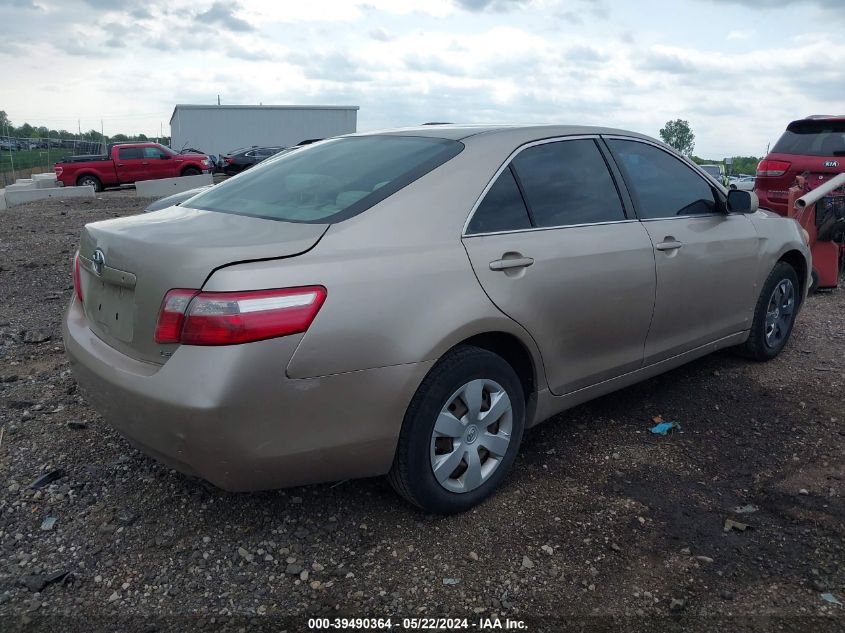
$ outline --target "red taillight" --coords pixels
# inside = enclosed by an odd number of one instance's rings
[[[228,157],[224,157],[224,159],[223,159],[226,165],[228,165],[232,164],[233,160],[232,158]]]
[[[63,171],[63,167],[57,165],[55,166],[54,167],[54,171],[58,179],[59,176],[60,177]]]
[[[80,302],[83,302],[83,296],[81,284],[80,270],[79,259],[79,252],[77,251],[74,256],[73,267],[73,281],[76,295]]]
[[[791,163],[787,161],[773,160],[765,159],[760,161],[757,167],[756,174],[759,177],[773,177],[782,176],[788,170],[791,165]]]
[[[200,291],[188,289],[171,289],[166,295],[162,303],[155,334],[155,342],[160,343],[179,343],[181,339],[181,334],[185,319],[186,310],[190,302]]]
[[[177,288],[168,292],[163,303],[156,332],[156,342],[161,343],[180,343],[190,345],[230,345],[262,340],[303,332],[307,330],[326,298],[326,289],[321,286],[304,287],[270,290],[235,292],[201,292]]]

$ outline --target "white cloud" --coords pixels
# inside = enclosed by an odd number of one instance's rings
[[[99,128],[101,118],[107,133],[134,132],[157,133],[177,102],[223,103],[339,103],[360,105],[359,126],[362,130],[440,120],[460,122],[509,121],[600,124],[633,129],[654,135],[667,119],[683,118],[691,121],[701,155],[759,154],[791,118],[839,109],[845,72],[832,51],[839,50],[839,29],[823,25],[828,0],[804,1],[802,23],[784,22],[779,0],[756,12],[751,1],[683,0],[672,15],[660,11],[658,0],[612,4],[599,0],[313,0],[306,2],[191,0],[137,0],[119,4],[102,0],[43,1],[45,10],[34,10],[26,0],[0,0],[0,58],[7,87],[0,105],[13,121],[71,128]],[[709,27],[716,18],[726,26],[717,46]],[[45,72],[67,80],[46,84],[39,79]]]
[[[728,32],[727,36],[726,36],[728,40],[746,40],[750,39],[756,35],[756,29],[750,29],[748,30],[732,30]]]

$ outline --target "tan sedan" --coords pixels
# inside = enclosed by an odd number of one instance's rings
[[[526,429],[570,407],[673,368],[723,347],[738,346],[754,359],[768,360],[784,349],[809,283],[809,252],[798,224],[757,208],[753,193],[725,190],[688,161],[649,137],[612,129],[563,126],[430,126],[332,139],[268,161],[181,204],[153,213],[89,224],[84,229],[75,269],[76,294],[66,314],[64,338],[76,377],[102,415],[135,445],[178,470],[198,475],[226,489],[243,491],[387,474],[399,494],[430,512],[464,511],[489,495],[506,477]]]

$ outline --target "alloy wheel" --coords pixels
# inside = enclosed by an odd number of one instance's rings
[[[795,287],[790,279],[782,279],[774,288],[767,307],[765,327],[765,337],[766,345],[770,348],[777,348],[789,333],[795,309]]]

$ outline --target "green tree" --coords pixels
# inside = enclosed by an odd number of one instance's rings
[[[28,138],[32,136],[34,130],[33,126],[28,123],[24,123],[19,127],[15,129],[15,136],[22,138]]]
[[[680,119],[672,121],[667,121],[663,128],[660,129],[659,134],[662,140],[667,144],[682,154],[687,156],[691,156],[695,143],[695,138],[688,121]]]
[[[8,118],[7,113],[4,111],[0,110],[0,128],[4,128],[7,126],[11,126],[12,125]]]

